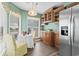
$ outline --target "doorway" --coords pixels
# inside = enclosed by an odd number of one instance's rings
[[[40,18],[30,17],[26,18],[28,19],[28,32],[32,34],[34,35],[32,36],[36,39],[39,39],[40,37]]]

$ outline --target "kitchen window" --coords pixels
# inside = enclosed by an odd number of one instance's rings
[[[17,13],[10,11],[9,18],[9,34],[13,35],[15,37],[15,39],[20,32],[21,34],[21,16]]]

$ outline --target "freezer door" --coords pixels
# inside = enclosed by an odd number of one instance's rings
[[[60,36],[59,34],[60,40],[60,47],[59,54],[64,56],[68,56],[71,55],[71,42],[70,37],[71,39],[71,32],[70,34],[71,30],[69,29],[71,29],[70,25],[71,27],[71,8],[69,8],[65,10],[60,12],[59,17],[59,21],[60,19],[59,24],[59,32]]]
[[[73,44],[72,55],[75,56],[79,56],[79,5],[72,7],[72,11],[73,19],[73,28],[74,32],[73,30],[74,33],[73,36],[74,34],[73,39]]]

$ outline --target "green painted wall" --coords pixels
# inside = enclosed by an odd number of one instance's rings
[[[21,16],[21,30],[23,31],[27,31],[28,30],[27,27],[27,22],[28,22],[27,18],[28,14],[27,16],[27,11],[21,9],[16,6],[10,2],[3,2],[4,7],[7,11],[7,19],[8,17],[7,21],[7,23],[9,19],[9,15],[10,11],[12,11],[20,14]],[[41,14],[39,14],[35,16],[33,17],[39,17],[40,19]],[[8,11],[7,9],[8,7]],[[9,26],[9,23],[8,24]],[[8,31],[8,28],[7,29]]]
[[[22,30],[21,28],[22,31],[27,31],[28,30],[27,27],[28,23],[27,25],[27,13],[26,12],[22,12],[21,16],[22,14],[21,19],[21,24],[22,22],[21,26]]]
[[[49,23],[48,25],[44,25],[44,30],[47,31],[51,29],[55,32],[58,32],[59,30],[59,23],[57,22],[53,23]]]

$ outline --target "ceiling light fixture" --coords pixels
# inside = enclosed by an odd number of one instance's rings
[[[28,15],[31,16],[36,16],[37,14],[37,7],[38,3],[34,3],[33,1],[31,9],[28,11]]]

